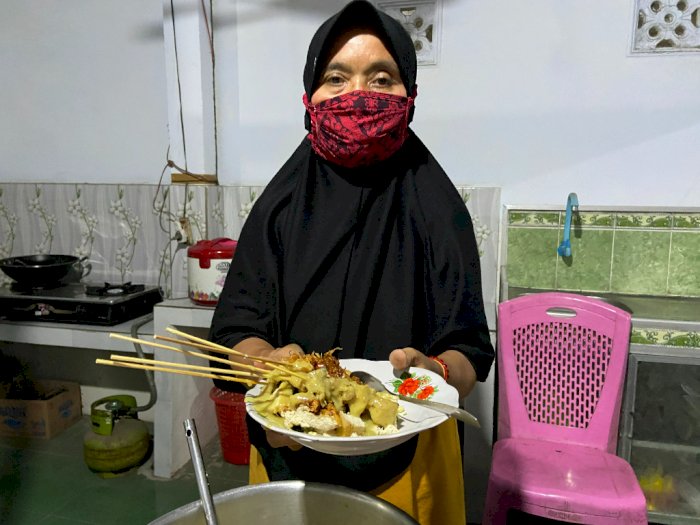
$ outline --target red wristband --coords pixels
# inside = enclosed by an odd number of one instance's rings
[[[449,369],[445,361],[438,357],[434,356],[430,356],[430,360],[431,359],[438,363],[442,369],[443,374],[443,378],[444,378],[446,382],[449,378]]]

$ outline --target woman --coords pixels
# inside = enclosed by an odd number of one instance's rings
[[[353,1],[319,28],[310,45],[304,77],[307,136],[259,197],[245,224],[211,327],[210,339],[255,356],[284,360],[291,352],[321,352],[340,346],[338,357],[390,360],[394,368],[421,367],[443,375],[464,397],[487,376],[494,356],[483,311],[479,259],[470,216],[452,183],[422,143],[408,128],[416,95],[416,57],[412,41],[400,24],[365,1]],[[451,420],[385,452],[355,457],[328,456],[299,446],[281,434],[266,432],[249,418],[251,444],[251,482],[297,479],[339,484],[371,492],[406,510],[423,524],[465,523],[463,484],[457,425]]]

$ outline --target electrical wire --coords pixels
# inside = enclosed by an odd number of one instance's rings
[[[207,175],[190,172],[188,168],[187,155],[181,86],[175,17],[174,0],[170,0],[171,10],[171,20],[173,31],[173,44],[175,55],[176,75],[177,79],[180,127],[183,148],[184,168],[177,165],[169,156],[170,147],[168,147],[167,163],[161,174],[161,181],[165,170],[169,167],[200,182],[210,182]],[[212,87],[214,131],[214,175],[218,180],[218,141],[215,66],[215,56],[213,36],[213,9],[211,0],[209,0],[209,13],[206,8],[205,0],[200,0],[200,5],[207,35],[212,69]],[[187,222],[187,206],[183,205],[182,217],[178,219],[171,215],[171,217],[182,224]],[[187,195],[189,183],[185,183],[185,195]]]

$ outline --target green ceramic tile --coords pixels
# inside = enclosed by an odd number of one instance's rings
[[[125,498],[125,493],[116,486],[116,479],[100,480],[107,482],[88,486],[78,493],[74,493],[68,502],[56,507],[54,514],[65,519],[82,520],[91,523],[102,523],[106,525],[116,525],[125,519],[124,507],[133,505],[139,507],[139,497],[136,491],[128,493]]]
[[[616,217],[617,226],[621,228],[670,228],[672,224],[672,218],[671,214],[665,213],[618,213]]]
[[[510,211],[508,215],[508,221],[509,225],[513,225],[552,226],[558,226],[560,219],[560,212],[532,211]]]
[[[671,235],[671,231],[634,231],[616,230],[614,240],[614,247],[611,284],[611,291],[623,293],[634,293],[662,295],[666,293],[668,272],[668,265]]]
[[[60,476],[61,471],[52,469],[53,477],[46,477],[46,471],[39,471],[35,477],[22,478],[13,498],[13,506],[19,508],[25,508],[37,513],[50,514],[57,508],[64,506],[76,492],[80,492],[80,487],[75,486],[74,480]]]
[[[559,257],[557,263],[557,278],[556,285],[557,289],[571,290],[604,291],[609,291],[613,240],[613,231],[584,228],[578,231],[575,230],[571,238],[572,254],[571,259]]]
[[[3,512],[0,518],[0,523],[11,525],[51,525],[59,523],[69,525],[65,522],[61,522],[56,520],[52,520],[49,516],[41,512],[36,512],[29,508],[22,506],[13,506],[13,507]],[[78,525],[84,525],[82,524],[75,524]]]
[[[0,438],[0,523],[16,525],[98,525],[145,524],[183,505],[199,498],[196,481],[191,464],[187,465],[171,479],[154,478],[148,464],[119,477],[106,480],[89,471],[82,457],[82,438],[89,425],[89,418],[85,417],[79,424],[52,440],[36,440]],[[219,443],[214,440],[202,447],[212,493],[217,493],[246,484],[248,467],[230,464],[223,461]]]
[[[58,516],[52,515],[48,515],[42,520],[37,525],[93,525],[94,522],[84,521],[78,518],[65,518]],[[135,521],[129,523],[147,523],[149,522],[136,521]]]
[[[672,238],[670,262],[669,289],[669,293],[676,295],[683,295],[696,296],[700,295],[700,231],[696,232],[692,231],[684,232],[674,231]]]
[[[509,284],[515,286],[522,286],[551,289],[555,284],[558,233],[557,229],[535,228],[522,228],[510,227],[508,231],[507,264],[507,276]]]

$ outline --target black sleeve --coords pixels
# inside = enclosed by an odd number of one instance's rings
[[[484,310],[479,253],[472,222],[469,212],[454,188],[447,188],[442,195],[438,194],[435,201],[446,200],[450,205],[443,205],[426,210],[426,222],[428,230],[426,246],[426,274],[427,290],[429,355],[436,355],[448,349],[461,351],[472,363],[479,381],[484,381],[487,377],[494,358],[494,350],[490,340],[489,332]]]

